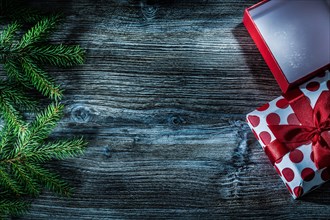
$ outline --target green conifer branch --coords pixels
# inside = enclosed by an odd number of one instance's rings
[[[56,66],[62,66],[67,67],[79,64],[82,64],[84,61],[84,51],[80,46],[76,45],[65,45],[59,44],[61,45],[51,45],[29,48],[27,48],[27,52],[30,54],[31,58],[41,63],[45,63],[50,64]]]
[[[6,147],[14,140],[14,138],[11,132],[11,130],[8,123],[5,123],[4,127],[0,130],[0,158],[6,158],[10,157],[8,151],[6,151]]]
[[[19,132],[20,130],[24,130],[24,124],[22,120],[22,118],[20,114],[14,107],[12,104],[13,101],[9,98],[11,97],[6,96],[7,94],[1,90],[0,91],[0,111],[2,112],[2,116],[6,122],[14,127],[15,131],[15,132]]]
[[[16,22],[13,23],[8,25],[3,31],[0,35],[0,44],[2,48],[4,48],[10,46],[11,46],[11,44],[16,32],[21,28],[21,25],[20,25]]]
[[[11,164],[11,169],[14,177],[24,189],[24,192],[28,192],[26,193],[33,196],[35,196],[39,195],[41,191],[41,187],[36,180],[31,177],[31,176],[27,171],[25,167],[25,163],[19,162],[21,161],[17,161],[12,163]]]
[[[2,199],[1,198],[2,196],[0,195],[0,219],[4,219],[9,215],[16,215],[16,216],[24,214],[26,212],[30,205],[26,202],[16,200]]]
[[[64,106],[60,104],[50,104],[44,111],[36,115],[36,119],[29,125],[28,129],[24,130],[25,134],[24,135],[20,135],[20,143],[18,143],[19,149],[23,149],[27,147],[31,148],[35,147],[48,137],[52,130],[57,124],[60,119],[61,119]]]
[[[23,73],[22,74],[21,64],[16,61],[18,60],[11,60],[7,58],[6,62],[4,64],[4,69],[6,72],[8,76],[10,82],[14,82],[18,84],[20,84],[26,88],[30,89],[34,87],[33,86],[31,82],[27,79]]]
[[[48,143],[44,145],[41,145],[38,147],[33,148],[27,152],[25,156],[28,161],[41,163],[49,160],[56,159],[62,160],[78,156],[82,154],[86,146],[86,142],[81,139],[75,139],[71,140],[61,140],[53,142]]]
[[[55,15],[50,17],[46,17],[41,20],[24,34],[20,42],[17,46],[18,49],[22,49],[30,45],[37,43],[43,42],[48,39],[47,38],[50,32],[55,28],[57,23],[59,19],[59,16]]]
[[[26,168],[31,174],[34,178],[38,179],[38,181],[42,183],[46,189],[64,196],[70,196],[72,192],[72,188],[70,187],[68,183],[61,179],[59,175],[49,171],[48,169],[43,168],[40,164],[34,163],[25,163]]]
[[[25,129],[19,133],[15,133],[10,125],[3,127],[0,133],[0,189],[5,189],[14,195],[30,195],[34,196],[39,195],[43,187],[59,194],[68,196],[72,191],[69,185],[64,181],[60,179],[58,175],[45,168],[41,167],[44,162],[56,159],[64,159],[76,156],[81,155],[86,146],[86,142],[81,139],[65,140],[60,140],[49,142],[46,139],[56,125],[62,114],[63,109],[63,105],[59,104],[51,104],[42,112],[36,115],[35,120],[31,123],[25,124]],[[2,155],[6,152],[5,156]],[[1,194],[0,197],[1,202]]]
[[[0,166],[0,188],[12,191],[14,194],[18,195],[22,193],[22,186],[15,180],[17,179],[12,178],[12,176],[9,172],[8,166]]]
[[[4,68],[8,75],[9,80],[20,84],[29,89],[33,87],[45,96],[55,100],[60,100],[62,97],[62,91],[60,88],[44,70],[39,67],[39,64],[44,64],[67,67],[84,63],[84,51],[79,45],[45,45],[41,44],[47,39],[47,37],[55,27],[59,19],[58,15],[47,17],[44,18],[31,28],[24,34],[19,42],[14,41],[15,34],[20,27],[17,21],[6,27],[0,36],[0,62],[4,63]]]
[[[26,59],[22,59],[22,68],[25,74],[30,80],[36,89],[43,95],[55,100],[59,100],[63,97],[62,91],[59,86],[54,83],[52,79],[49,78],[46,72],[41,69],[35,64],[34,64],[32,60]]]
[[[3,78],[0,84],[0,113],[4,123],[3,127],[0,127],[0,219],[12,215],[20,215],[27,210],[29,203],[19,199],[28,196],[37,196],[46,188],[59,194],[68,196],[73,191],[66,182],[60,179],[59,175],[42,166],[46,162],[51,160],[64,159],[81,155],[87,143],[81,139],[50,141],[46,140],[62,116],[63,104],[51,104],[43,112],[37,113],[34,122],[25,122],[21,110],[36,112],[38,104],[27,96],[26,91],[31,92],[35,89],[45,96],[56,102],[62,98],[62,90],[48,74],[40,67],[47,65],[67,67],[84,63],[84,50],[77,45],[52,45],[46,44],[47,37],[51,34],[60,19],[58,15],[44,17],[32,10],[22,7],[24,1],[16,0],[0,0],[0,20],[12,19],[16,20],[4,28],[0,35],[0,63],[7,74],[7,78]],[[21,22],[36,23],[22,35]]]
[[[16,84],[8,82],[5,82],[5,84],[1,82],[0,83],[0,90],[3,96],[7,97],[12,103],[22,109],[27,110],[31,110],[33,111],[38,109],[36,107],[38,103],[34,100],[27,96],[23,90],[18,87],[17,86]]]

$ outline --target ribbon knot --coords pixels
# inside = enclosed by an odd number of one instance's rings
[[[326,125],[324,122],[324,126],[323,126],[316,128],[314,133],[313,135],[312,142],[314,145],[318,143],[319,142],[321,143],[321,147],[329,149],[330,147],[330,146],[325,139],[324,141],[323,138],[323,132],[325,132],[330,131],[330,127],[329,126],[325,126]]]
[[[319,140],[320,142],[321,135],[321,131],[319,128],[318,131],[317,129],[313,135],[314,137],[312,139],[312,143],[314,144],[318,142]]]
[[[313,109],[308,98],[306,98],[302,93],[299,98],[295,98],[290,104],[294,111],[301,125],[268,125],[276,138],[276,141],[267,146],[266,146],[268,154],[272,161],[274,162],[284,156],[288,152],[302,145],[312,143],[312,148],[314,155],[314,162],[317,168],[330,167],[330,91],[323,91],[319,97]]]

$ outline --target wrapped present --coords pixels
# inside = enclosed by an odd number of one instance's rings
[[[247,115],[247,120],[249,125],[277,172],[281,177],[287,187],[294,198],[297,198],[316,188],[326,181],[330,179],[330,140],[330,72],[329,71],[301,85],[297,88],[284,95],[277,98]]]

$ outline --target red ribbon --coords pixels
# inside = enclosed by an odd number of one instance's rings
[[[265,147],[265,150],[272,163],[283,157],[287,153],[304,144],[312,143],[312,148],[314,156],[314,162],[317,168],[330,167],[330,95],[330,91],[323,91],[316,102],[314,109],[311,106],[310,101],[307,97],[303,95],[301,91],[297,89],[285,97],[289,102],[297,117],[301,124],[302,125],[268,125],[276,138],[277,139]]]

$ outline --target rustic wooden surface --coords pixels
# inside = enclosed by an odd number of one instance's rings
[[[84,135],[90,143],[86,154],[80,158],[50,164],[77,189],[72,198],[60,198],[47,192],[33,202],[31,212],[20,219],[230,219],[243,218],[256,219],[268,216],[278,219],[308,219],[330,218],[330,188],[327,184],[296,202],[291,198],[284,185],[271,166],[245,122],[245,114],[280,95],[280,91],[257,49],[241,22],[243,9],[253,4],[258,0],[180,0],[158,1],[118,0],[70,0],[30,1],[40,9],[62,11],[66,16],[65,22],[53,37],[55,42],[80,43],[87,51],[86,65],[70,69],[51,69],[52,74],[65,90],[66,115],[54,136],[63,137]]]

